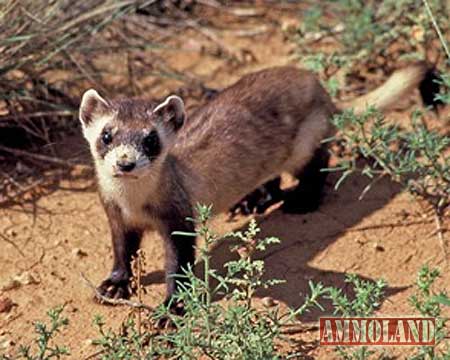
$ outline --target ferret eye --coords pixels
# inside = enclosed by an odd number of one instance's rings
[[[161,145],[157,131],[153,130],[143,139],[143,147],[145,154],[149,157],[155,157],[160,154],[161,149]]]
[[[109,145],[112,141],[112,135],[110,131],[108,130],[104,130],[102,134],[102,141],[105,145]]]

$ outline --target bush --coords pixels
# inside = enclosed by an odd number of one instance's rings
[[[338,131],[338,135],[327,141],[338,143],[339,147],[334,147],[334,152],[338,159],[338,163],[335,167],[324,171],[339,171],[341,175],[335,186],[337,188],[349,176],[356,173],[366,176],[371,180],[369,184],[363,191],[360,198],[382,178],[387,177],[401,186],[416,198],[423,200],[431,207],[431,211],[436,220],[437,233],[443,247],[443,252],[447,251],[443,236],[442,221],[450,206],[450,136],[429,128],[422,112],[417,110],[412,113],[408,130],[397,125],[387,122],[383,114],[372,108],[357,117],[352,110],[344,111],[333,118],[333,122]],[[445,103],[449,101],[450,89],[449,79],[446,75],[441,82],[444,88],[443,92],[437,97]]]
[[[440,275],[440,272],[438,268],[431,269],[426,265],[419,270],[416,283],[416,293],[409,298],[409,300],[415,311],[425,317],[434,317],[436,322],[435,335],[435,345],[421,347],[417,354],[410,359],[413,360],[423,360],[427,359],[442,360],[450,358],[450,348],[448,344],[445,340],[448,336],[448,332],[446,326],[448,319],[442,316],[442,310],[443,306],[450,306],[450,300],[446,292],[435,293],[433,288],[435,282]],[[445,350],[441,347],[445,344]]]
[[[337,166],[329,171],[341,171],[342,175],[336,184],[337,188],[348,175],[359,173],[373,180],[363,191],[362,196],[372,187],[375,182],[386,176],[400,184],[410,193],[427,201],[439,217],[443,215],[450,205],[450,157],[446,153],[450,144],[450,137],[429,129],[423,120],[421,112],[415,111],[411,118],[411,130],[402,129],[399,125],[387,123],[383,115],[374,109],[371,109],[358,117],[350,110],[336,116],[333,121],[339,131],[339,135],[333,139],[341,145],[338,154],[341,160]],[[361,158],[367,160],[361,165]]]
[[[15,139],[16,143],[6,136],[0,138],[0,144],[11,146],[19,146],[26,141],[35,141],[40,144],[53,142],[54,138],[48,137],[53,133],[68,127],[67,121],[73,121],[78,102],[71,99],[70,92],[74,79],[80,80],[85,79],[97,83],[101,80],[100,75],[103,71],[93,62],[95,53],[106,42],[98,34],[115,19],[135,8],[125,2],[95,0],[80,2],[74,2],[63,0],[53,2],[25,0],[20,2],[7,0],[0,7],[0,43],[2,47],[0,54],[0,101],[2,128],[9,130],[9,135],[15,128],[15,134],[23,136]],[[72,77],[63,82],[57,80],[68,71]],[[92,47],[95,40],[97,48]]]
[[[307,20],[300,28],[298,42],[302,60],[306,61],[307,66],[320,73],[332,95],[336,95],[349,78],[372,76],[378,68],[388,69],[391,61],[395,67],[404,58],[424,59],[429,52],[428,48],[432,45],[442,46],[446,54],[450,56],[443,36],[450,28],[443,14],[447,14],[448,3],[442,0],[426,1],[412,0],[373,2],[354,0],[326,1],[336,16],[330,21],[327,7],[312,7],[306,15]],[[336,184],[336,188],[351,174],[362,174],[372,180],[364,190],[361,197],[381,178],[388,177],[416,197],[425,200],[431,207],[436,220],[439,237],[443,245],[442,220],[450,205],[450,136],[432,128],[427,122],[422,111],[412,111],[410,122],[405,128],[387,121],[382,113],[373,108],[358,116],[350,109],[338,114],[332,120],[338,131],[337,135],[328,141],[338,145],[333,148],[339,164],[328,171],[338,171],[342,174]],[[431,86],[438,88],[434,82],[439,82],[442,91],[431,101],[450,105],[450,76],[444,73],[435,80],[431,79]],[[321,40],[325,42],[331,38],[334,46],[319,45]],[[320,42],[318,46],[309,46],[316,41]],[[338,21],[346,18],[345,25]]]
[[[34,342],[34,346],[27,346],[21,345],[19,348],[19,354],[15,357],[11,357],[0,354],[0,360],[24,359],[29,360],[47,360],[55,358],[60,359],[61,357],[70,355],[69,349],[67,347],[58,345],[52,346],[51,343],[53,339],[63,328],[68,326],[69,322],[68,319],[62,316],[63,307],[58,307],[48,311],[47,314],[50,319],[50,324],[48,325],[42,322],[38,321],[34,324],[35,330],[37,337]]]
[[[119,334],[104,330],[102,321],[96,320],[102,337],[95,343],[100,347],[104,359],[116,358],[117,354],[146,357],[160,356],[187,359],[197,359],[202,356],[213,359],[278,359],[282,357],[278,346],[286,341],[281,329],[314,306],[320,307],[319,298],[327,291],[322,285],[310,283],[311,294],[299,308],[282,313],[277,305],[268,303],[264,306],[254,304],[255,291],[276,285],[281,281],[274,279],[264,280],[264,261],[253,259],[256,253],[265,250],[268,245],[280,242],[275,238],[256,239],[259,229],[252,220],[247,231],[230,233],[224,241],[237,240],[238,244],[232,247],[232,251],[239,253],[239,258],[224,265],[225,275],[220,275],[217,269],[211,269],[209,249],[219,241],[218,235],[213,234],[207,224],[210,214],[210,207],[200,206],[198,210],[199,217],[195,221],[198,227],[198,235],[204,239],[206,245],[200,249],[200,260],[203,266],[204,278],[195,276],[192,269],[187,269],[185,277],[190,281],[186,283],[173,301],[184,304],[185,315],[181,317],[172,313],[170,303],[167,307],[161,306],[151,317],[150,323],[170,323],[169,327],[162,332],[148,324],[149,332],[141,336],[135,320],[131,319],[124,324],[125,331]],[[213,301],[216,297],[224,297],[222,302]],[[190,237],[194,234],[183,234]]]
[[[334,97],[341,89],[346,93],[360,85],[360,81],[366,79],[379,81],[376,76],[381,71],[386,75],[406,61],[427,60],[431,63],[436,63],[435,58],[439,59],[434,48],[439,47],[439,41],[423,0],[385,0],[380,2],[374,1],[369,2],[361,0],[327,0],[311,6],[304,14],[304,19],[293,39],[298,45],[298,57],[303,65],[319,73]],[[428,3],[440,32],[446,34],[450,30],[446,15],[449,11],[446,0],[433,0]]]

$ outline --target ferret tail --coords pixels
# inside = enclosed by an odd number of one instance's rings
[[[352,109],[357,114],[363,113],[368,107],[372,106],[381,111],[386,111],[393,107],[398,101],[411,92],[414,88],[418,87],[425,77],[429,69],[428,65],[424,62],[421,62],[396,71],[380,86],[369,93],[352,100],[345,102],[338,103],[340,109]]]

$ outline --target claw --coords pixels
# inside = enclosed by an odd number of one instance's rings
[[[108,298],[113,299],[127,299],[131,295],[129,289],[129,284],[128,280],[117,280],[109,278],[101,283],[97,288],[99,294]]]

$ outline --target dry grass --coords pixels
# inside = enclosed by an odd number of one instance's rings
[[[0,71],[1,107],[0,128],[7,129],[18,127],[26,132],[28,139],[41,140],[47,143],[51,142],[49,128],[56,129],[47,122],[54,120],[57,127],[68,125],[60,119],[72,117],[77,104],[71,98],[69,89],[73,83],[84,78],[95,82],[95,75],[98,71],[92,61],[92,44],[101,44],[105,40],[102,32],[111,22],[132,10],[134,1],[106,1],[98,0],[78,2],[59,0],[49,2],[28,0],[24,1],[8,0],[0,9]],[[71,80],[65,83],[50,80],[59,72],[70,72]]]
[[[109,95],[120,93],[127,95],[136,95],[142,93],[134,79],[150,74],[156,77],[172,77],[194,83],[188,75],[176,73],[157,52],[183,28],[195,28],[198,32],[205,31],[191,11],[193,1],[155,0],[91,0],[74,2],[69,0],[6,0],[0,4],[0,161],[5,165],[0,172],[0,205],[5,198],[9,200],[26,189],[40,177],[48,167],[71,165],[80,161],[80,154],[75,152],[61,159],[61,141],[78,130],[77,111],[80,92],[85,88],[94,87]],[[118,53],[127,58],[127,64],[120,72],[113,65],[105,66],[110,60],[110,55]],[[118,81],[107,81],[114,76]]]

